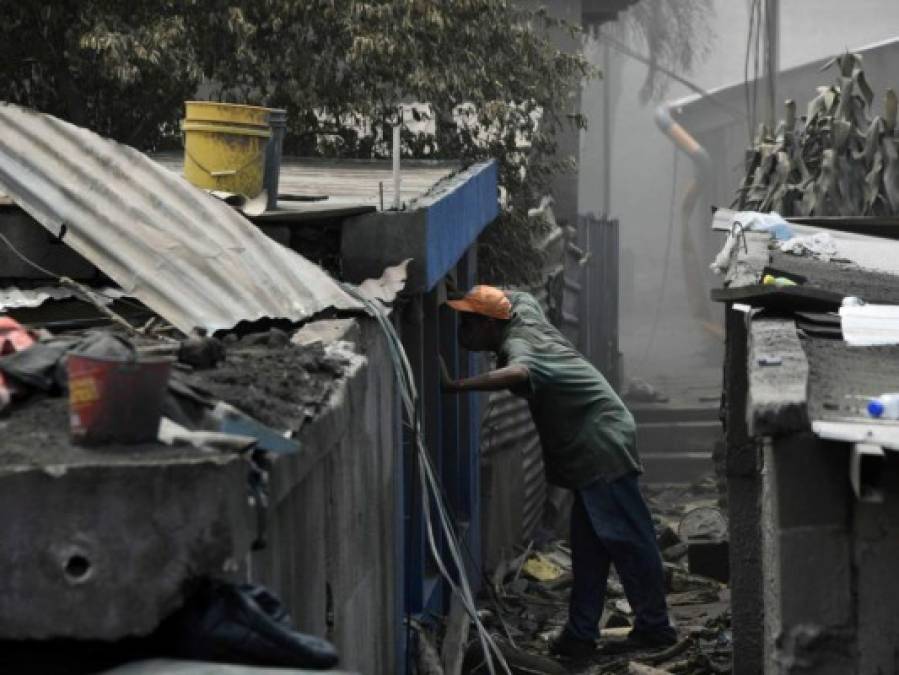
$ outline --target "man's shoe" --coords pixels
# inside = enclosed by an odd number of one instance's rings
[[[667,630],[662,629],[654,631],[641,631],[634,629],[627,636],[626,641],[638,648],[644,649],[665,648],[672,646],[678,642],[677,634],[672,627]]]
[[[576,660],[585,659],[590,657],[595,653],[596,645],[593,640],[582,640],[571,635],[567,630],[563,630],[559,636],[550,644],[549,650],[552,655],[567,659]]]
[[[615,655],[641,651],[666,649],[677,643],[677,635],[673,628],[668,630],[644,631],[632,630],[624,640],[612,641],[602,644],[600,650],[603,655]]]

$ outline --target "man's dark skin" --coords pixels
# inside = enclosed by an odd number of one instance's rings
[[[441,383],[444,390],[450,392],[481,391],[492,391],[508,389],[529,381],[529,372],[526,366],[513,364],[472,377],[453,381],[441,356]],[[459,316],[458,338],[462,347],[469,351],[483,351],[498,352],[502,344],[508,321],[488,317],[468,312],[461,312]]]

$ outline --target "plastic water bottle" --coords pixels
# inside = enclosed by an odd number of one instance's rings
[[[867,406],[867,411],[870,416],[874,418],[891,419],[899,419],[899,393],[886,393],[870,399]]]

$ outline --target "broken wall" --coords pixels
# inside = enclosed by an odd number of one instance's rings
[[[268,548],[248,555],[247,576],[272,588],[287,604],[299,629],[332,640],[341,655],[341,668],[362,672],[390,674],[398,671],[397,660],[401,653],[402,595],[401,521],[398,516],[401,463],[395,379],[384,338],[372,320],[359,321],[324,321],[311,324],[301,331],[302,339],[328,342],[340,338],[354,342],[361,357],[354,357],[346,380],[338,386],[327,410],[304,428],[298,440],[304,451],[296,455],[279,457],[272,470],[271,501],[268,522]]]

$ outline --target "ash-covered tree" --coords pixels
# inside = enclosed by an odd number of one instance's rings
[[[191,97],[202,77],[199,56],[200,46],[191,40],[190,24],[198,15],[196,4],[171,0],[120,2],[116,0],[61,0],[53,3],[1,0],[4,39],[0,40],[0,98],[50,113],[119,140],[146,149],[154,148],[164,135],[172,132],[185,98]]]
[[[0,97],[47,111],[144,149],[156,148],[176,134],[183,101],[201,90],[220,100],[285,107],[290,115],[286,152],[354,157],[381,157],[389,154],[388,137],[402,103],[415,119],[403,131],[404,156],[460,159],[467,162],[489,157],[498,159],[506,206],[503,215],[484,237],[483,277],[508,284],[532,281],[541,263],[534,250],[535,226],[527,217],[527,209],[536,206],[554,172],[570,168],[565,159],[555,157],[557,131],[565,124],[584,125],[581,116],[572,116],[576,86],[592,71],[583,57],[554,48],[548,30],[573,30],[541,11],[522,10],[509,0],[140,0],[128,4],[110,0],[71,0],[49,4],[4,2],[8,40],[0,45]]]

